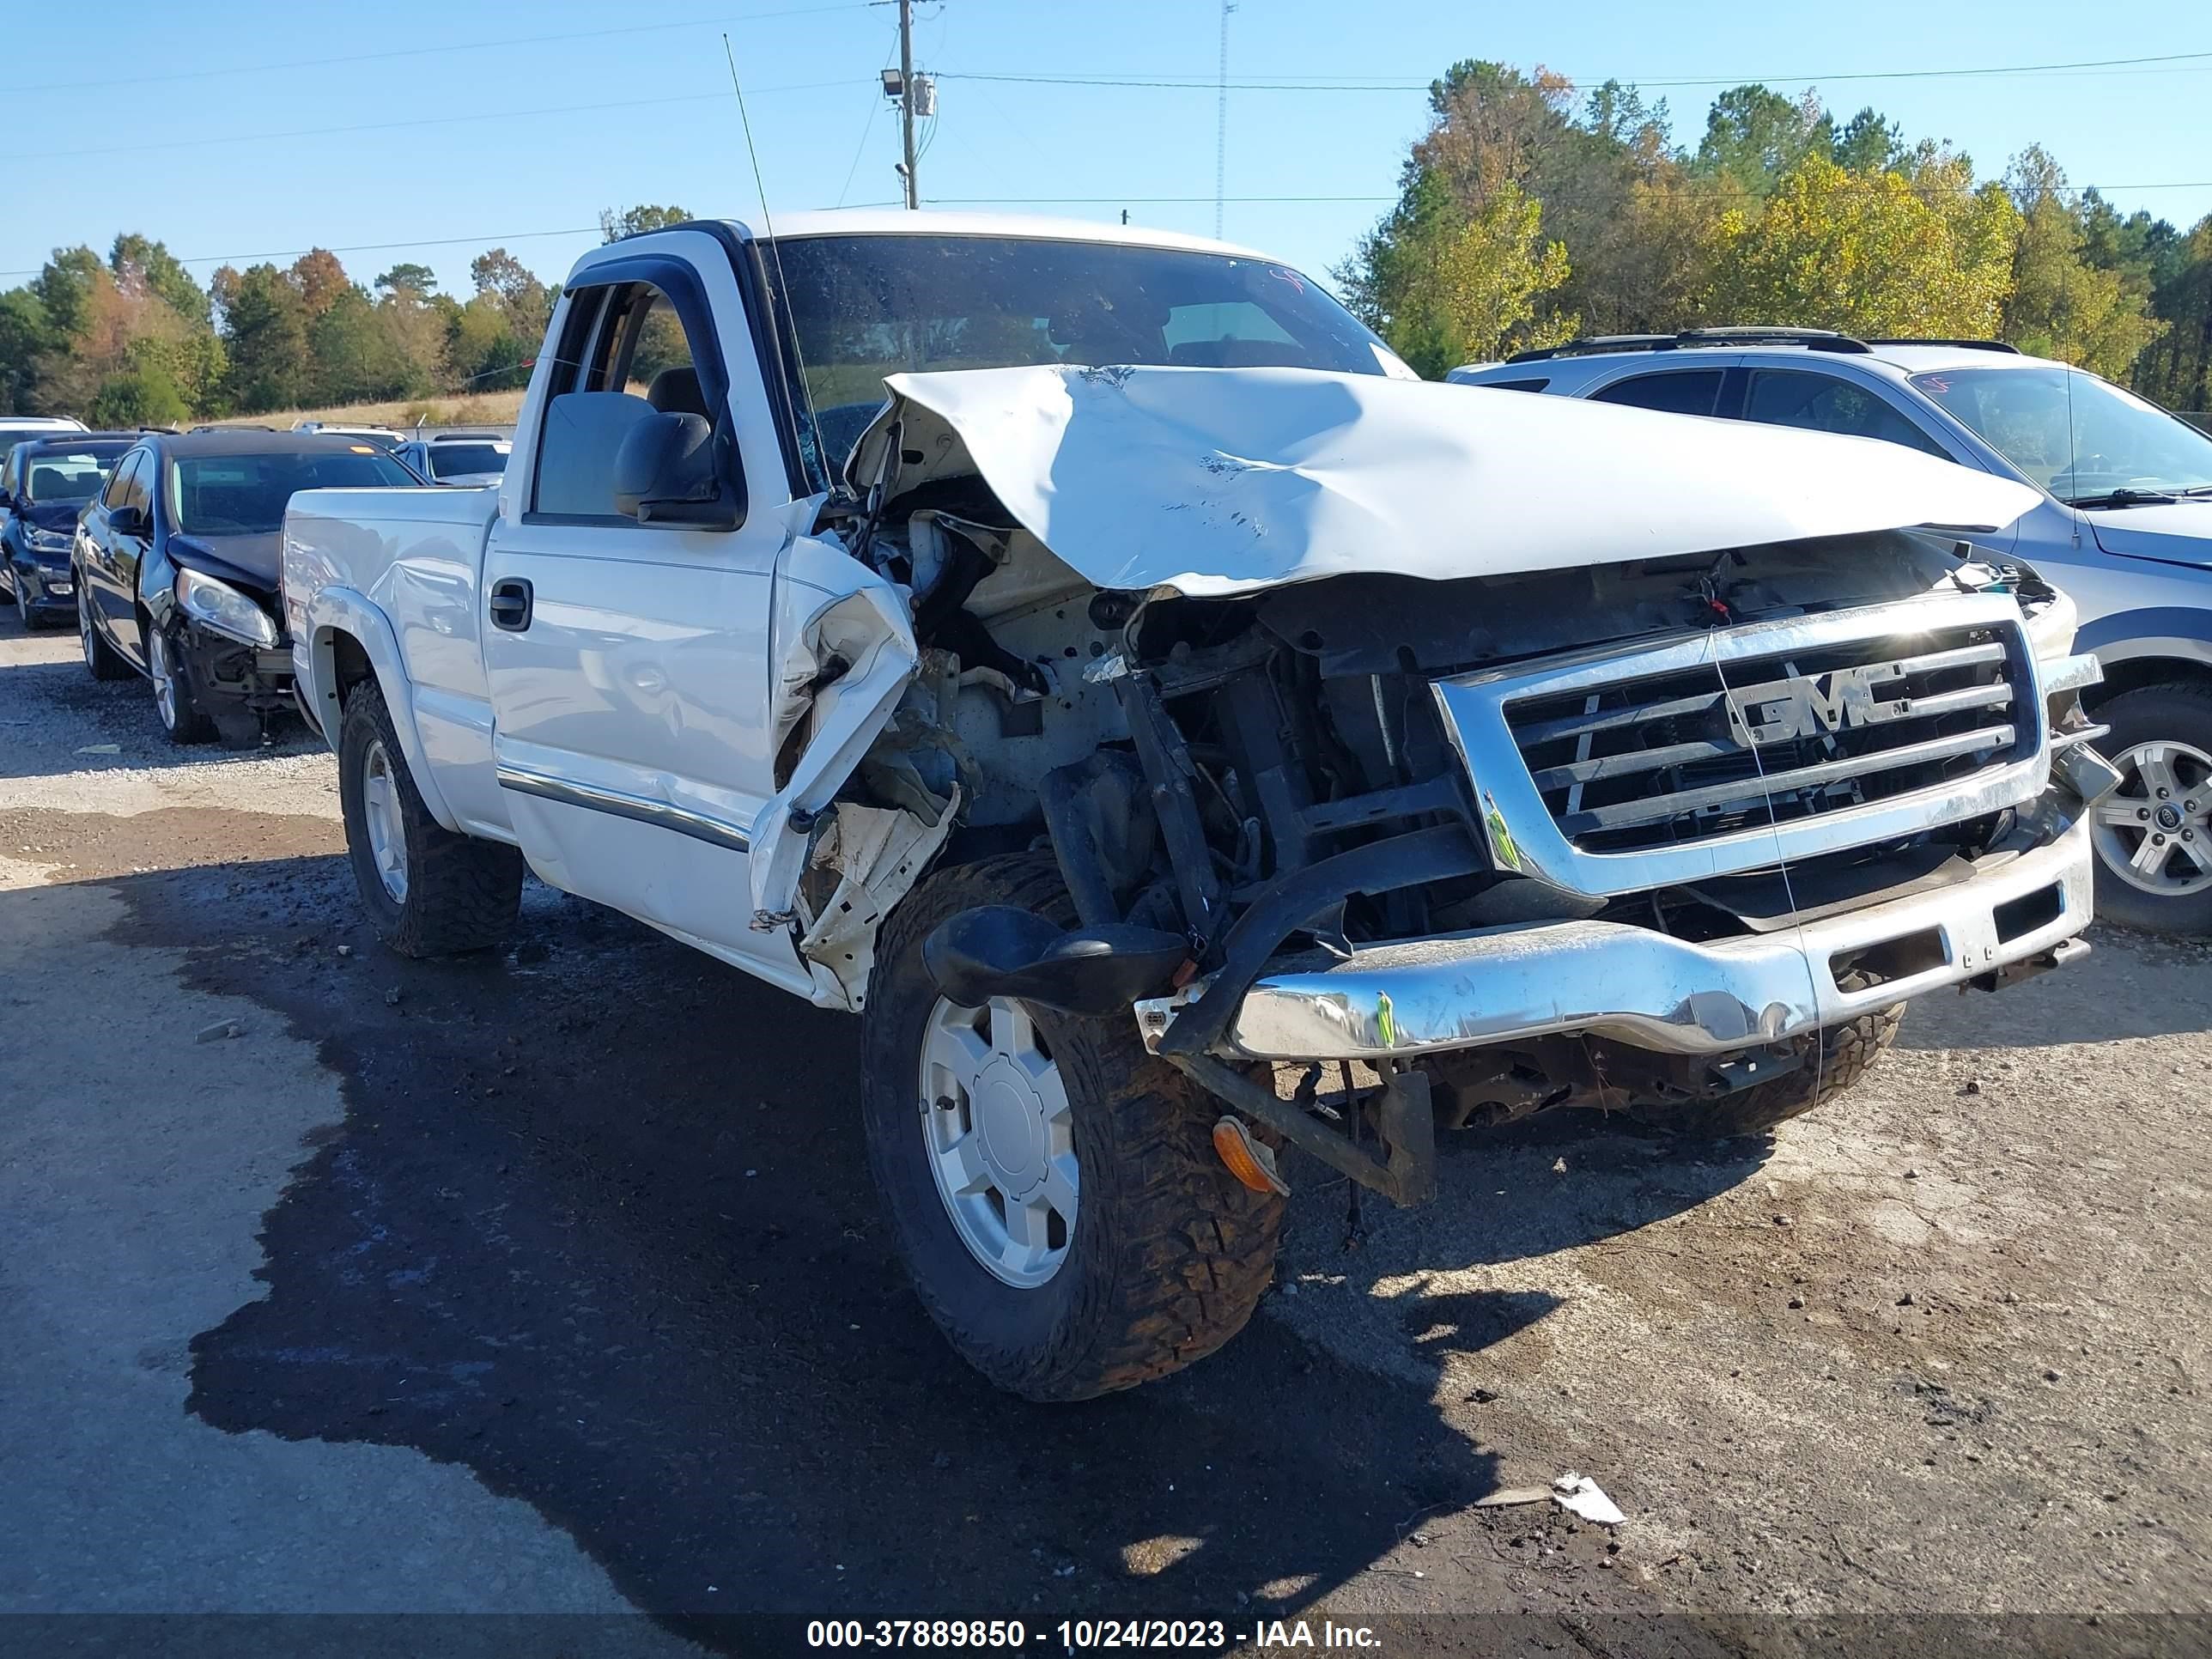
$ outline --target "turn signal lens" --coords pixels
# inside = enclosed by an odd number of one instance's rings
[[[1290,1188],[1278,1172],[1273,1151],[1253,1139],[1244,1123],[1237,1117],[1224,1115],[1212,1130],[1213,1145],[1224,1166],[1242,1183],[1255,1191],[1287,1196]]]

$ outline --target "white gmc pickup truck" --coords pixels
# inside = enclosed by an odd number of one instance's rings
[[[866,1131],[890,1221],[923,1301],[959,1352],[996,1383],[1037,1399],[1078,1399],[1161,1376],[1238,1331],[1269,1280],[1288,1183],[1276,1156],[1287,1143],[1402,1204],[1433,1195],[1436,1131],[1565,1107],[1613,1109],[1698,1134],[1760,1133],[1853,1083],[1893,1036],[1905,1000],[1940,987],[1999,988],[2079,953],[2091,895],[2088,807],[2112,782],[2075,699],[2098,670],[2073,652],[2071,603],[1974,544],[2035,499],[2019,486],[1877,442],[1421,382],[1312,280],[1262,255],[1173,234],[894,212],[673,228],[594,250],[562,289],[501,483],[477,490],[320,490],[295,496],[284,527],[283,589],[303,711],[338,750],[347,837],[364,903],[393,949],[417,955],[491,946],[514,918],[523,872],[634,916],[793,994],[860,1016]]]

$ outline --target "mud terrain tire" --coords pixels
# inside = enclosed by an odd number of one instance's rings
[[[1808,1054],[1802,1066],[1784,1076],[1711,1101],[1632,1108],[1636,1121],[1682,1137],[1717,1139],[1765,1135],[1782,1123],[1814,1109],[1853,1088],[1896,1038],[1905,1009],[1900,1003],[1820,1031],[1819,1054]]]
[[[340,793],[349,856],[363,906],[380,936],[398,954],[419,958],[463,953],[495,945],[507,937],[517,914],[525,863],[514,847],[450,832],[431,816],[410,775],[381,690],[372,679],[356,687],[345,700],[339,742]],[[380,750],[388,772],[393,813],[404,847],[404,896],[389,891],[371,847],[365,802],[364,773],[372,750]]]
[[[1017,905],[1072,926],[1074,910],[1049,854],[998,856],[935,874],[899,905],[878,941],[864,1016],[864,1116],[870,1161],[899,1249],[921,1302],[957,1352],[995,1386],[1041,1402],[1079,1401],[1163,1377],[1211,1353],[1243,1328],[1272,1277],[1284,1200],[1243,1187],[1222,1165],[1210,1138],[1220,1109],[1181,1073],[1145,1051],[1132,1019],[1079,1018],[1025,1005],[1066,1089],[1079,1175],[1077,1212],[1065,1257],[1048,1279],[1021,1290],[988,1272],[963,1241],[933,1176],[918,1114],[933,1109],[921,1096],[921,1049],[940,995],[922,960],[922,941],[942,921],[975,904]]]

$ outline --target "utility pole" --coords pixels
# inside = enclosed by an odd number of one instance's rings
[[[917,210],[920,205],[915,126],[916,98],[912,47],[912,0],[898,0],[900,40],[901,99],[903,159],[902,173],[906,209]]]
[[[1227,105],[1228,28],[1230,14],[1237,8],[1232,0],[1223,0],[1220,9],[1218,77],[1216,196],[1214,234],[1217,240],[1223,235],[1225,179],[1225,142]]]

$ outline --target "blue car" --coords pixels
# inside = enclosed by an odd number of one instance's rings
[[[1893,442],[2033,486],[2042,499],[2009,528],[1979,544],[2033,567],[2079,607],[2078,647],[2100,659],[2106,682],[2082,701],[2111,731],[2098,744],[2123,771],[2124,783],[2097,807],[2098,913],[2117,921],[2170,933],[2212,934],[2212,435],[2094,374],[1991,341],[1864,340],[1826,331],[1749,327],[1591,339],[1450,372],[1454,383],[1619,403],[1675,413],[1798,427]]]
[[[82,511],[100,490],[117,459],[140,437],[135,433],[66,433],[14,443],[0,464],[0,584],[27,629],[67,623],[75,617],[76,602],[70,559],[75,526]]]

